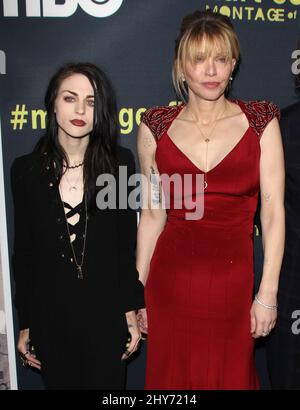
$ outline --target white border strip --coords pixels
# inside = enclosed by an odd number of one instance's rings
[[[1,121],[0,117],[0,204],[1,202],[0,211],[0,224],[1,238],[0,242],[2,262],[4,304],[7,336],[8,356],[9,364],[10,382],[10,386],[12,390],[18,389],[17,379],[15,351],[14,332],[13,321],[11,292],[10,277],[10,273],[8,251],[7,229],[6,210],[4,176],[3,163],[2,142]]]

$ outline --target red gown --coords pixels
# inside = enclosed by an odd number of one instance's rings
[[[279,110],[274,104],[262,101],[249,102],[233,101],[238,104],[248,119],[249,127],[239,141],[220,163],[207,173],[208,186],[204,193],[204,216],[197,220],[185,220],[186,209],[176,209],[172,200],[181,193],[170,190],[170,208],[167,212],[167,222],[156,244],[145,289],[148,325],[146,389],[258,389],[259,385],[254,362],[254,340],[250,333],[250,313],[253,297],[254,276],[253,257],[253,225],[260,186],[259,179],[260,146],[259,140],[267,124],[275,117],[279,117]],[[168,130],[172,122],[182,109],[182,105],[173,107],[157,107],[149,109],[143,116],[143,121],[151,130],[157,143],[156,160],[160,174],[204,174],[168,137]]]

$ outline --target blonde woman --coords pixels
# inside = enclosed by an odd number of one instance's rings
[[[158,195],[150,197],[148,205],[142,212],[138,231],[137,266],[141,280],[145,284],[146,308],[139,311],[139,321],[142,332],[148,331],[148,348],[146,389],[255,389],[259,387],[254,361],[254,339],[271,333],[276,321],[277,290],[284,245],[284,163],[280,132],[278,124],[279,110],[274,104],[263,101],[247,102],[227,99],[226,94],[239,59],[239,42],[231,22],[227,17],[207,11],[197,11],[183,18],[180,35],[177,40],[173,70],[174,84],[184,103],[174,107],[155,107],[145,112],[138,136],[138,147],[141,169],[148,178],[148,184],[144,189],[160,190],[159,177],[162,188]],[[264,255],[263,275],[257,295],[253,298],[253,221],[260,190],[262,199],[261,215]],[[203,202],[203,215],[191,218],[191,210],[184,203],[180,210],[177,202],[180,196]],[[181,185],[164,183],[163,175],[184,177],[189,175],[194,178],[189,190],[182,195]],[[163,200],[168,195],[169,207],[162,206]],[[202,179],[201,187],[194,180],[200,175]],[[161,206],[153,206],[153,202],[159,202]]]

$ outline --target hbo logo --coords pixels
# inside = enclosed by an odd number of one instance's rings
[[[77,9],[78,5],[88,14],[95,17],[107,17],[115,13],[120,7],[124,0],[65,0],[64,4],[56,4],[56,0],[26,0],[26,17],[68,17],[74,14]],[[4,17],[18,17],[19,13],[18,0],[3,0],[3,11]],[[41,2],[42,4],[43,14],[41,12]]]

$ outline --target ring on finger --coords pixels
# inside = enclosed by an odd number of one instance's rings
[[[27,366],[29,362],[28,361],[24,355],[22,355],[21,357],[20,355],[23,367],[26,367]]]

